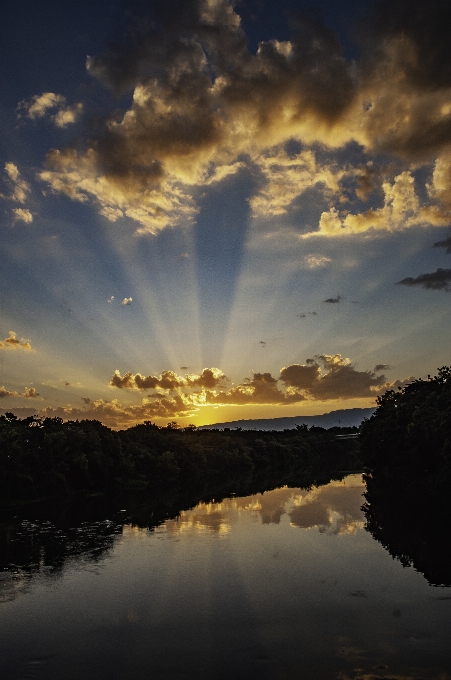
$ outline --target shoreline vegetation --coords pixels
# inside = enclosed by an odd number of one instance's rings
[[[451,536],[449,530],[449,517],[451,506],[451,366],[439,368],[436,377],[428,377],[428,381],[416,380],[399,391],[389,391],[377,399],[378,407],[373,416],[361,425],[359,441],[361,461],[372,471],[364,477],[366,485],[364,511],[367,531],[396,559],[405,567],[411,567],[423,574],[431,585],[451,587]]]
[[[83,492],[115,494],[133,491],[152,491],[161,487],[195,487],[209,485],[241,486],[238,480],[271,476],[286,485],[292,477],[308,480],[311,484],[341,470],[359,471],[361,467],[357,440],[337,440],[336,434],[358,434],[358,428],[330,428],[299,426],[295,430],[274,431],[198,429],[193,426],[181,428],[175,423],[160,427],[148,421],[125,430],[114,431],[95,420],[70,421],[64,422],[59,418],[45,418],[31,417],[21,420],[9,413],[0,417],[0,491],[3,504]]]

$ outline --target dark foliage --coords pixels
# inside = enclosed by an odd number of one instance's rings
[[[64,422],[58,418],[45,418],[31,417],[19,421],[12,413],[0,417],[0,491],[3,502],[29,499],[83,491],[117,492],[126,489],[141,489],[149,486],[191,484],[204,480],[215,481],[257,475],[268,471],[277,476],[301,472],[318,478],[327,471],[360,469],[356,441],[338,441],[335,434],[357,432],[356,428],[299,428],[282,432],[227,430],[198,430],[193,426],[182,429],[172,423],[166,427],[159,427],[149,421],[120,432],[113,431],[99,422],[86,420]]]
[[[378,407],[373,416],[362,424],[360,440],[362,461],[372,472],[366,476],[366,502],[363,508],[367,519],[366,528],[388,551],[406,567],[411,566],[423,574],[432,585],[451,585],[451,543],[449,535],[449,491],[451,480],[451,367],[442,367],[436,376],[425,381],[416,380],[397,392],[389,391],[378,399]]]
[[[362,459],[365,465],[376,470],[391,470],[407,476],[433,479],[439,484],[449,484],[451,477],[451,367],[443,367],[438,370],[438,375],[425,381],[417,380],[397,391],[388,391],[377,400],[378,407],[372,417],[362,424],[360,438]]]

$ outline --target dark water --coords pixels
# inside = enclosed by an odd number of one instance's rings
[[[360,474],[308,490],[284,487],[263,493],[201,504],[165,521],[154,510],[148,510],[148,523],[136,519],[134,507],[86,507],[74,514],[66,509],[49,520],[41,509],[26,517],[22,513],[2,524],[0,590],[0,679],[9,680],[198,679],[259,678],[263,679],[348,680],[451,678],[451,588],[430,584],[446,582],[448,571],[440,568],[440,555],[434,552],[433,577],[417,570],[426,553],[431,553],[417,530],[411,556],[406,541],[407,530],[394,539],[395,509],[381,509],[378,494],[368,493],[366,517],[361,509],[365,487]]]

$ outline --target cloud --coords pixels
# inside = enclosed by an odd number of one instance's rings
[[[10,193],[6,195],[0,193],[0,197],[8,199],[21,204],[25,203],[29,192],[31,191],[31,187],[22,177],[16,165],[11,162],[6,162],[4,166],[6,177],[4,180],[10,189]]]
[[[281,369],[279,377],[274,377],[268,372],[254,372],[253,376],[228,389],[223,389],[229,381],[220,369],[204,369],[201,374],[181,377],[171,371],[165,371],[159,376],[144,376],[127,372],[122,377],[117,369],[110,382],[110,386],[130,390],[156,390],[156,393],[147,395],[148,403],[157,403],[162,399],[161,391],[176,392],[182,399],[186,407],[197,408],[209,405],[234,405],[263,404],[285,405],[299,403],[306,400],[319,400],[319,401],[375,397],[386,390],[405,383],[398,381],[390,384],[384,375],[375,375],[387,366],[380,364],[372,371],[358,371],[349,360],[339,354],[331,355],[322,354],[306,360],[306,364],[293,364]]]
[[[40,395],[39,394],[34,387],[25,387],[25,391],[23,396],[26,398],[36,398]]]
[[[349,360],[336,353],[335,355],[318,355],[306,360],[305,364],[293,364],[281,369],[279,378],[274,377],[268,372],[254,372],[252,377],[229,389],[222,389],[227,379],[219,369],[204,369],[201,374],[181,377],[170,371],[163,372],[161,376],[144,378],[138,374],[127,373],[122,377],[117,370],[109,384],[115,387],[133,390],[156,389],[157,393],[145,395],[140,404],[128,405],[121,404],[117,399],[107,400],[82,397],[84,406],[80,408],[69,405],[56,408],[48,407],[38,412],[41,417],[60,417],[64,420],[96,419],[111,427],[128,427],[145,420],[183,418],[191,416],[206,406],[235,405],[286,405],[309,401],[320,401],[375,397],[388,389],[396,389],[410,383],[413,378],[388,382],[382,374],[378,376],[372,371],[358,371]],[[0,390],[0,398],[9,396],[32,398],[39,396],[34,388],[25,388],[24,394],[9,391],[3,386]],[[161,390],[165,392],[175,392],[172,396],[161,394]]]
[[[322,166],[316,162],[315,154],[310,150],[305,150],[292,157],[283,149],[278,148],[270,154],[262,155],[256,158],[255,162],[266,181],[260,192],[250,199],[250,203],[254,217],[264,217],[269,218],[286,214],[290,206],[302,193],[318,184],[322,186],[324,194],[329,196],[339,192],[339,181],[344,172],[330,166]]]
[[[433,247],[438,247],[445,248],[447,253],[451,254],[451,236],[443,240],[436,242]]]
[[[275,404],[280,405],[297,403],[306,399],[306,397],[295,389],[290,388],[285,391],[280,390],[277,384],[279,379],[273,377],[270,373],[254,373],[252,379],[247,379],[241,384],[232,388],[226,392],[222,391],[217,393],[208,390],[198,399],[198,403],[215,404],[233,404],[237,405],[256,404]]]
[[[23,338],[18,340],[14,331],[9,331],[9,337],[0,342],[0,349],[21,349],[27,351],[33,350],[29,341]]]
[[[17,109],[19,118],[26,117],[32,120],[45,117],[51,110],[58,109],[56,113],[50,117],[57,127],[63,128],[70,124],[77,122],[80,118],[83,112],[83,103],[77,103],[66,106],[66,98],[62,95],[50,92],[46,92],[40,95],[35,95],[28,100],[24,100],[18,105]]]
[[[310,398],[321,400],[360,398],[374,396],[382,389],[386,387],[387,381],[384,375],[376,376],[374,371],[357,371],[348,358],[344,358],[339,354],[333,355],[316,355],[304,365],[297,364],[281,369],[280,377],[286,386],[305,391]],[[328,372],[322,374],[322,368]]]
[[[13,396],[21,396],[20,393],[12,391],[7,390],[3,385],[1,388],[0,386],[0,399],[3,398]]]
[[[108,300],[108,303],[113,303],[113,302],[115,298],[115,296],[111,296]]]
[[[54,122],[57,127],[64,128],[71,124],[75,123],[81,118],[83,111],[83,103],[75,103],[75,104],[68,106],[64,109],[60,109],[53,117]]]
[[[127,297],[123,299],[122,304],[123,305],[130,305],[133,299],[132,297],[128,298]]]
[[[383,181],[382,188],[384,195],[384,206],[377,209],[371,208],[364,212],[356,214],[347,213],[344,217],[334,206],[328,212],[323,212],[320,218],[318,231],[310,232],[303,235],[304,239],[314,236],[347,236],[367,232],[371,230],[393,232],[416,226],[445,226],[451,222],[451,214],[450,210],[439,205],[421,205],[415,189],[415,181],[410,171],[404,171],[395,177],[392,184],[389,180]],[[439,198],[438,191],[434,182],[428,186],[429,195]]]
[[[26,398],[27,399],[32,398],[36,398],[40,396],[34,387],[24,387],[24,394],[16,391],[11,391],[7,390],[3,385],[0,389],[0,398],[11,397],[11,396],[18,397]]]
[[[447,292],[451,291],[451,269],[443,269],[439,268],[435,271],[437,272],[421,274],[415,278],[408,277],[396,283],[400,285],[411,286],[420,286],[427,289],[436,290],[443,290]]]
[[[35,119],[44,117],[50,109],[53,109],[64,105],[66,101],[65,97],[62,95],[50,92],[46,92],[40,95],[35,95],[28,100],[23,100],[18,106],[18,111],[24,111],[26,116],[30,119],[34,120]]]
[[[450,184],[451,92],[448,39],[441,28],[451,16],[444,2],[431,2],[426,13],[421,0],[412,0],[412,7],[401,0],[377,3],[365,31],[361,58],[357,61],[345,58],[336,34],[311,17],[301,16],[292,22],[290,41],[263,40],[252,53],[239,16],[240,4],[227,0],[185,0],[182,10],[177,0],[154,3],[152,18],[134,17],[124,31],[124,39],[111,45],[103,54],[87,57],[88,74],[118,94],[132,93],[131,105],[97,118],[95,128],[89,124],[73,144],[50,151],[40,177],[53,191],[82,202],[94,201],[100,214],[110,221],[128,218],[138,225],[137,232],[154,234],[167,227],[195,220],[199,188],[223,181],[247,167],[261,183],[249,202],[255,219],[278,218],[293,209],[298,197],[315,187],[324,201],[318,229],[307,234],[331,237],[398,230],[417,226],[451,224]],[[29,119],[42,117],[52,110],[54,123],[63,127],[83,115],[82,103],[67,105],[64,96],[48,92],[21,103],[20,108]],[[368,156],[390,156],[385,174],[368,159],[356,169],[349,163],[332,162],[323,151],[343,148],[350,143]],[[364,202],[377,193],[384,196],[383,205],[350,211],[340,209],[349,196],[342,186],[352,178],[356,198]],[[414,168],[435,166],[426,201],[414,188]]]
[[[336,304],[341,302],[342,298],[340,295],[336,295],[338,296],[334,298],[329,298],[323,301],[323,302],[332,304]],[[315,314],[314,312],[313,314]]]
[[[353,99],[355,88],[352,66],[343,59],[340,46],[332,32],[307,20],[299,22],[290,42],[269,41],[261,43],[255,55],[248,51],[239,16],[229,1],[187,0],[181,13],[179,3],[169,0],[155,8],[158,20],[150,22],[141,21],[138,30],[129,29],[125,41],[112,47],[102,55],[87,58],[87,69],[91,75],[118,92],[133,90],[133,102],[127,111],[112,113],[93,136],[87,129],[84,144],[51,151],[47,158],[47,168],[39,175],[55,191],[64,193],[76,200],[96,199],[102,214],[112,221],[127,216],[139,223],[139,231],[154,233],[165,227],[194,218],[196,210],[192,188],[222,181],[251,162],[267,177],[267,186],[253,202],[254,210],[260,214],[264,204],[276,212],[283,210],[308,186],[320,183],[329,191],[337,191],[337,174],[330,168],[312,164],[312,151],[302,153],[290,163],[281,147],[291,137],[342,143],[342,133],[336,138],[334,126]],[[277,173],[284,177],[285,189],[281,193],[278,179],[272,177]],[[279,149],[276,156],[266,153],[268,148]]]
[[[306,265],[309,269],[314,269],[321,268],[325,267],[328,263],[332,261],[329,257],[321,255],[310,254],[305,256],[304,260]]]
[[[389,365],[385,364],[377,364],[374,369],[374,373],[375,371],[376,373],[384,370],[388,370],[390,367]]]
[[[33,222],[33,214],[27,209],[20,208],[16,208],[12,211],[13,213],[16,221],[22,221],[28,224]]]
[[[122,377],[117,369],[110,381],[110,386],[122,389],[139,390],[145,390],[156,389],[170,391],[174,391],[183,388],[214,388],[228,380],[221,370],[216,368],[205,368],[199,376],[195,374],[182,377],[171,371],[165,371],[159,376],[150,376],[145,377],[138,373],[134,374],[127,372]]]
[[[41,410],[39,414],[43,417],[60,417],[64,420],[80,420],[84,419],[99,420],[109,427],[118,428],[129,427],[144,420],[159,419],[172,419],[176,417],[186,417],[194,414],[197,408],[188,397],[180,395],[169,398],[164,397],[150,402],[146,399],[142,400],[141,404],[129,406],[122,405],[118,400],[106,401],[101,399],[97,400],[82,400],[86,403],[84,409],[70,406],[54,408],[50,407]]]

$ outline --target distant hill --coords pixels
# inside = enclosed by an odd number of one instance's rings
[[[270,430],[281,431],[287,429],[293,429],[298,425],[305,424],[309,426],[315,426],[327,429],[334,427],[346,427],[359,426],[364,418],[368,418],[375,412],[375,407],[369,408],[360,408],[337,410],[325,414],[312,416],[300,416],[266,419],[239,420],[230,422],[218,423],[202,426],[197,429],[218,429],[231,428],[229,429],[241,428],[245,430]]]

